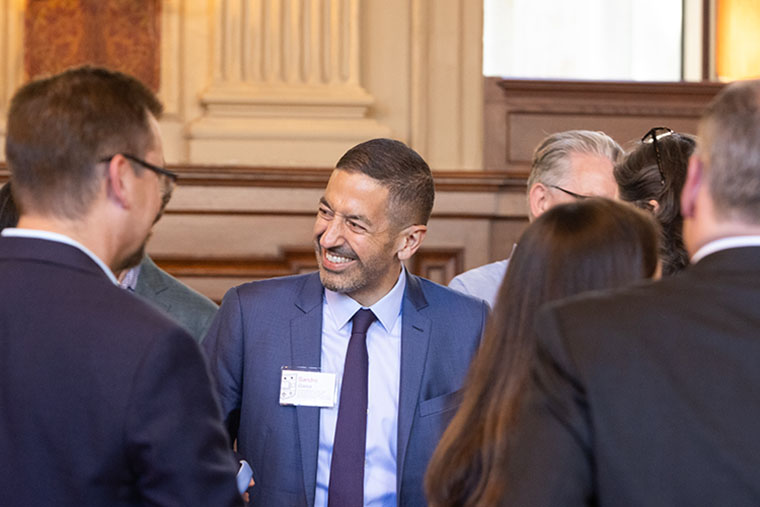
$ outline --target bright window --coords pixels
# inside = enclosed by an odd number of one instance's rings
[[[675,81],[683,79],[682,48],[683,0],[484,0],[484,40],[483,75],[512,78],[659,81]]]

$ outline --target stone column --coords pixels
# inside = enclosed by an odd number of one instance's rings
[[[374,99],[360,84],[359,37],[360,0],[214,0],[211,9],[212,38],[210,86],[200,95],[204,114],[188,128],[190,161],[204,163],[231,163],[249,165],[332,166],[347,148],[366,139],[390,135],[389,129],[368,117],[368,110]]]
[[[23,81],[23,34],[24,2],[20,0],[0,0],[0,161],[6,160],[4,151],[6,119],[8,102],[17,88]]]

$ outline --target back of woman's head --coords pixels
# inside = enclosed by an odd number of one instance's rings
[[[657,225],[651,215],[628,204],[601,198],[591,198],[556,206],[543,213],[524,231],[510,260],[505,278],[501,287],[482,348],[489,349],[492,355],[513,363],[513,371],[525,370],[526,364],[516,364],[532,354],[535,346],[533,326],[539,308],[550,302],[589,291],[622,287],[655,276],[659,265]],[[514,378],[508,371],[504,377]]]
[[[525,384],[535,352],[534,322],[539,308],[549,302],[591,290],[621,287],[655,275],[658,265],[658,238],[657,227],[651,215],[630,205],[601,198],[592,198],[553,207],[535,220],[523,233],[513,254],[481,347],[470,369],[462,405],[444,434],[431,460],[426,484],[431,506],[473,505],[482,506],[499,504],[506,485],[501,473],[507,457],[508,428],[513,422],[516,408]]]
[[[657,267],[657,230],[651,217],[629,205],[600,198],[592,198],[556,206],[544,213],[524,232],[512,257],[499,298],[507,298],[516,292],[535,291],[537,304],[573,295],[584,291],[617,287],[654,275]]]
[[[660,255],[663,262],[663,274],[667,276],[682,270],[688,263],[688,255],[683,244],[682,235],[682,219],[680,213],[680,195],[685,182],[689,159],[697,145],[693,137],[675,132],[663,137],[658,137],[656,147],[654,142],[641,142],[625,157],[623,161],[615,166],[614,175],[618,185],[621,199],[632,203],[638,207],[653,212],[661,227],[662,238]],[[657,156],[659,152],[659,167]]]

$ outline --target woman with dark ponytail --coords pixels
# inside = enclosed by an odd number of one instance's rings
[[[682,219],[680,213],[680,194],[685,182],[689,159],[695,148],[695,140],[690,136],[678,133],[664,127],[656,127],[647,132],[637,146],[615,167],[614,174],[619,188],[620,198],[653,213],[661,227],[660,255],[662,262],[662,276],[669,276],[682,270],[688,265],[689,259],[683,243],[682,234]]]

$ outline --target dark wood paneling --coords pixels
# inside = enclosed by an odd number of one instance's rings
[[[314,271],[318,268],[313,248],[304,247],[283,250],[280,256],[272,257],[224,258],[214,259],[207,258],[201,259],[184,256],[153,256],[153,260],[162,268],[176,277],[211,278],[243,278],[249,280],[255,280]],[[462,270],[462,249],[421,248],[407,264],[409,271],[442,284],[446,283]]]
[[[411,272],[418,275],[441,284],[446,285],[453,277],[462,272],[463,268],[463,249],[420,249],[411,260],[408,267]]]
[[[332,170],[323,168],[284,168],[237,166],[220,166],[180,164],[172,164],[167,167],[179,174],[178,184],[182,186],[237,187],[294,188],[325,188]],[[514,177],[502,171],[452,171],[440,170],[433,173],[437,190],[455,192],[497,192],[505,190],[524,190],[525,178]],[[0,183],[8,179],[8,171],[4,162],[0,162]]]
[[[705,106],[724,85],[720,83],[653,83],[507,80],[487,77],[485,85],[486,108],[484,118],[485,126],[484,161],[486,170],[502,172],[508,178],[523,178],[528,175],[533,148],[548,134],[569,129],[603,130],[627,149],[654,125],[664,125],[686,133],[696,133],[699,118]]]

